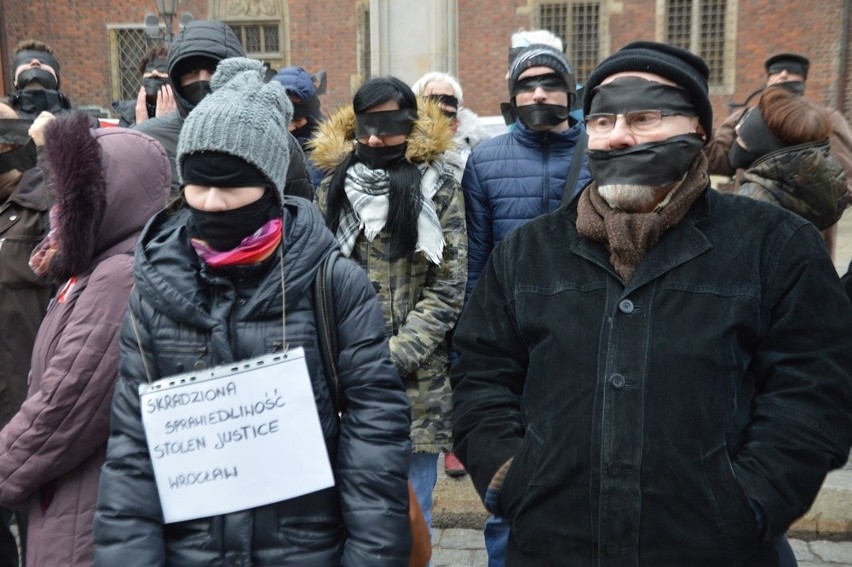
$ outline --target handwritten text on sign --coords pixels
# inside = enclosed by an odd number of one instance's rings
[[[183,374],[139,386],[142,416],[165,521],[169,523],[228,513],[273,503],[333,486],[334,482],[317,412],[303,350],[299,348],[284,354],[269,355],[201,372]]]

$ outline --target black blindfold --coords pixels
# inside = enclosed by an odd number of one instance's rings
[[[13,65],[13,71],[22,65],[29,64],[34,59],[38,60],[41,64],[47,65],[53,68],[55,72],[59,73],[59,64],[52,54],[43,51],[33,50],[23,50],[15,55]]]
[[[659,82],[632,76],[618,78],[609,83],[595,87],[589,113],[594,114],[600,113],[617,114],[638,110],[656,110],[689,116],[695,116],[697,112],[687,91],[679,87],[667,85]]]
[[[201,152],[187,155],[182,162],[182,183],[221,188],[271,186],[273,180],[268,180],[258,168],[242,159],[233,155],[219,152]]]
[[[546,91],[561,92],[568,92],[568,87],[564,79],[561,75],[554,73],[529,77],[516,81],[511,95],[513,97],[520,93],[530,92],[540,87]]]
[[[369,112],[356,115],[356,138],[368,137],[372,135],[382,136],[385,135],[406,135],[410,134],[417,116],[417,112],[412,109],[402,109],[382,112]]]

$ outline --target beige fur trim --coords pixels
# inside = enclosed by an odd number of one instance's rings
[[[418,116],[411,134],[407,137],[408,146],[405,159],[416,164],[433,161],[442,153],[453,147],[453,134],[450,122],[442,113],[440,107],[435,101],[418,98]],[[309,144],[312,160],[319,169],[329,172],[344,160],[355,148],[355,115],[351,103],[337,109],[320,126],[315,137]]]

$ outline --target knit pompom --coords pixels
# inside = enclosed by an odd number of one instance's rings
[[[262,63],[256,60],[242,57],[223,59],[218,65],[215,73],[211,79],[210,85],[212,90],[216,90],[222,88],[240,74],[240,83],[244,82],[248,84],[253,83],[259,85],[263,83],[264,68]]]

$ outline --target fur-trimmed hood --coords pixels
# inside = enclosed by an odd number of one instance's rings
[[[46,128],[43,162],[54,205],[51,214],[51,232],[47,237],[56,254],[49,262],[48,274],[60,281],[85,272],[100,258],[117,253],[132,252],[135,241],[148,219],[164,206],[170,190],[171,177],[168,157],[160,144],[145,134],[124,128],[91,129],[88,115],[77,112],[55,118]]]
[[[406,139],[407,143],[406,159],[413,164],[430,163],[437,159],[439,155],[453,147],[453,134],[451,125],[436,102],[418,97],[418,115],[411,133]],[[355,113],[352,104],[343,106],[333,113],[319,127],[316,135],[308,147],[311,152],[311,159],[318,169],[327,172],[334,170],[355,148]]]

